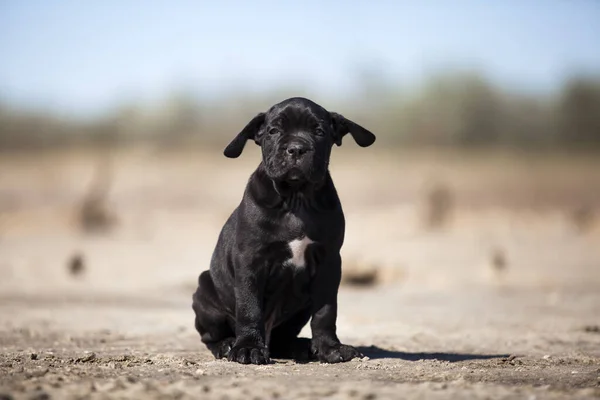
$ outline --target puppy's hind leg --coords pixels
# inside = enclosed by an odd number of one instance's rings
[[[235,340],[235,334],[228,322],[227,316],[220,306],[217,294],[209,271],[205,271],[200,274],[198,287],[193,296],[193,302],[192,307],[195,313],[195,327],[200,335],[202,341],[212,353],[216,359],[227,358]]]
[[[312,360],[316,360],[316,356],[311,353],[311,340],[307,338],[299,338],[298,336],[303,327],[307,324],[311,316],[310,308],[298,312],[289,319],[275,328],[271,333],[269,348],[272,358],[288,359],[292,359],[298,362],[307,362]]]

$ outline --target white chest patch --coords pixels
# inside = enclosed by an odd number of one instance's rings
[[[294,240],[288,243],[290,249],[292,253],[292,258],[286,261],[292,264],[297,267],[305,267],[306,263],[305,253],[307,248],[309,244],[314,242],[305,236],[304,238]]]

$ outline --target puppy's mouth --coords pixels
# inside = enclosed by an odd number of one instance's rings
[[[285,174],[284,179],[285,180],[291,182],[296,182],[301,181],[306,179],[306,178],[303,172],[298,168],[292,168]]]
[[[307,179],[303,171],[298,168],[292,168],[283,176],[282,183],[288,186],[292,189],[297,189],[303,186],[307,181]]]

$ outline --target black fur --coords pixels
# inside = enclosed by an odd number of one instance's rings
[[[262,161],[249,179],[241,202],[228,219],[223,227],[211,260],[210,269],[200,274],[198,287],[193,296],[196,330],[216,358],[224,358],[241,363],[266,364],[272,358],[288,358],[300,361],[317,360],[330,363],[343,362],[361,355],[354,347],[341,344],[336,334],[337,296],[341,275],[340,250],[344,240],[345,221],[341,205],[328,168],[332,144],[341,145],[342,139],[349,132],[359,146],[366,147],[375,142],[375,136],[363,127],[304,98],[290,98],[253,118],[225,149],[224,155],[233,159],[240,156],[247,140],[252,140],[262,148]],[[305,249],[305,267],[298,267],[288,262],[292,255],[288,242],[307,237],[313,242]],[[297,337],[299,332],[311,320],[312,340]]]

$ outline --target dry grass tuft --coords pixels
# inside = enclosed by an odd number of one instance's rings
[[[428,187],[425,193],[425,197],[423,203],[423,221],[426,228],[431,229],[438,229],[447,225],[451,216],[454,206],[454,195],[451,189],[446,184],[439,182],[437,182]]]
[[[86,268],[83,255],[80,253],[75,253],[69,258],[67,265],[68,271],[70,275],[75,277],[80,276],[84,273]]]
[[[116,224],[117,220],[116,216],[110,209],[108,205],[108,194],[111,182],[110,169],[110,163],[104,158],[95,171],[90,187],[83,200],[79,209],[78,216],[78,224],[83,231],[87,233],[104,233],[112,229]]]
[[[490,255],[490,265],[497,273],[501,273],[507,269],[508,265],[506,254],[505,250],[497,247],[492,249]]]
[[[570,215],[572,223],[578,232],[582,234],[589,232],[594,226],[595,222],[595,210],[591,207],[582,205],[573,209]]]

